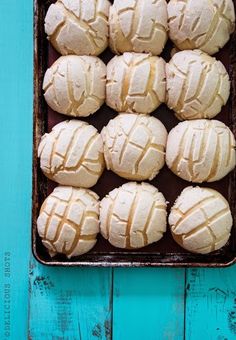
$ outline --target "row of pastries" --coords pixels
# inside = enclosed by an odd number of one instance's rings
[[[42,206],[37,222],[38,232],[44,245],[52,257],[59,253],[63,254],[70,258],[85,254],[93,248],[97,241],[98,232],[115,247],[126,249],[138,249],[161,240],[167,229],[167,202],[162,193],[155,187],[148,183],[129,182],[113,190],[99,202],[99,197],[92,190],[66,186],[59,186],[47,197]],[[206,254],[219,249],[225,245],[230,237],[233,220],[228,202],[220,193],[212,189],[188,186],[184,189],[172,207],[168,220],[173,238],[182,247],[194,253]]]
[[[166,0],[148,0],[144,1],[130,0],[114,0],[113,5],[107,0],[58,0],[50,6],[45,18],[45,31],[50,42],[59,53],[63,55],[73,54],[80,55],[99,55],[109,46],[114,53],[121,54],[125,52],[150,53],[157,55],[161,54],[169,37],[180,50],[193,49],[200,49],[211,55],[216,53],[226,44],[234,30],[235,20],[233,0],[190,0],[186,1],[170,0],[167,5]]]
[[[130,180],[153,180],[166,163],[172,172],[186,181],[197,183],[218,181],[234,169],[236,161],[235,149],[236,145],[234,135],[224,123],[216,120],[195,120],[182,122],[172,129],[168,135],[164,126],[157,118],[145,115],[124,113],[109,121],[108,125],[103,128],[101,134],[91,125],[83,121],[77,120],[70,120],[64,121],[54,126],[51,132],[44,135],[39,146],[38,153],[41,169],[48,178],[62,185],[71,185],[77,187],[89,188],[95,185],[101,176],[105,166],[121,177]]]
[[[149,114],[156,110],[164,101],[180,120],[206,118],[212,118],[216,116],[227,102],[230,92],[230,82],[228,73],[221,61],[214,58],[199,50],[188,50],[176,53],[167,64],[162,58],[148,54],[129,52],[111,59],[107,66],[98,57],[84,56],[62,56],[46,71],[43,84],[45,98],[49,106],[54,110],[62,114],[75,117],[86,117],[95,112],[105,103],[117,112],[125,112]]]
[[[204,254],[220,249],[229,241],[233,221],[229,203],[219,192],[209,188],[188,186],[180,193],[167,216],[167,201],[163,194],[153,185],[143,182],[154,179],[166,163],[170,170],[180,178],[193,183],[213,182],[222,179],[234,169],[236,164],[235,137],[226,124],[213,119],[227,102],[230,94],[230,83],[229,76],[222,62],[211,56],[226,44],[234,30],[235,14],[232,0],[170,0],[167,5],[166,0],[114,0],[113,5],[107,0],[59,0],[49,7],[45,20],[45,31],[51,44],[62,55],[45,73],[43,88],[46,102],[53,110],[73,118],[87,117],[100,109],[104,103],[119,113],[117,117],[110,120],[100,133],[91,125],[78,119],[67,120],[55,126],[52,131],[44,135],[39,145],[38,154],[43,174],[60,185],[46,199],[42,205],[37,223],[38,232],[51,257],[61,252],[69,258],[84,254],[95,246],[98,232],[115,247],[130,249],[141,248],[161,239],[167,230],[167,219],[174,240],[182,247],[192,252]],[[122,186],[111,191],[100,200],[96,193],[89,189],[97,183],[105,168],[130,181]],[[165,102],[181,122],[168,133],[161,121],[149,115]],[[167,64],[160,56],[168,37],[174,42],[177,51]],[[116,55],[106,66],[97,56],[109,46]]]

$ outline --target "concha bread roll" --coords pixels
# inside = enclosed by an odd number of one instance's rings
[[[95,112],[102,106],[105,100],[106,68],[105,64],[98,57],[84,56],[65,56],[59,58],[45,73],[43,84],[44,96],[47,103],[53,110],[63,114],[75,117],[86,117]]]
[[[38,157],[40,157],[40,166],[44,174],[50,179],[60,184],[88,188],[94,186],[100,177],[105,167],[103,153],[102,139],[100,135],[94,127],[84,122],[77,120],[70,120],[57,124],[50,133],[44,135],[41,140],[38,150]]]
[[[214,118],[221,110],[223,105],[225,105],[229,97],[230,91],[230,83],[229,76],[223,64],[214,58],[199,50],[195,50],[193,51],[182,51],[175,54],[166,66],[167,88],[167,104],[169,108],[174,110],[178,119],[183,120],[188,120],[202,118]]]
[[[98,55],[104,51],[108,44],[108,19],[110,3],[108,0],[58,0],[55,4],[51,4],[45,18],[45,30],[49,40],[55,49],[62,55],[74,54],[79,55]]]
[[[130,182],[112,191],[101,201],[100,208],[100,227],[103,237],[109,241],[114,247],[130,249],[140,248],[157,241],[161,239],[166,229],[166,218],[167,214],[166,209],[166,202],[164,196],[152,185],[145,183],[138,184],[134,182]]]
[[[171,210],[169,217],[169,224],[170,224],[173,237],[178,244],[191,252],[195,253],[206,254],[219,249],[225,245],[229,239],[233,221],[229,205],[226,199],[218,192],[212,189],[196,187],[186,187],[177,199]]]
[[[97,235],[99,231],[99,198],[93,191],[86,189],[81,189],[70,187],[58,186],[44,202],[41,208],[37,223],[37,227],[39,235],[42,239],[42,242],[48,250],[50,255],[54,256],[58,253],[64,254],[69,258],[81,255],[91,250],[96,243]]]
[[[107,169],[112,171],[124,178],[131,180],[137,180],[139,181],[148,179],[151,180],[156,176],[164,165],[165,161],[165,151],[167,139],[167,132],[163,124],[158,119],[146,115],[130,114],[122,113],[109,122],[107,126],[103,128],[101,135],[104,143],[104,153]]]
[[[110,41],[110,46],[114,53],[118,54],[126,52],[139,52],[152,53],[153,55],[157,55],[161,54],[167,40],[167,4],[165,0],[159,0],[155,1],[151,0],[131,0],[127,1],[119,0],[115,0],[113,4],[110,8],[109,22],[110,32],[109,43]]]
[[[235,143],[235,139],[233,134],[225,124],[216,120],[195,120],[191,121],[185,121],[180,123],[169,132],[167,143],[166,158],[166,162],[169,168],[178,176],[188,181],[197,183],[206,182],[211,182],[219,180],[226,176],[231,171],[235,168],[236,160]]]
[[[121,56],[116,56],[108,63],[107,68],[106,102],[108,106],[119,112],[128,112],[148,114],[154,111],[161,103],[165,101],[166,82],[165,67],[165,61],[161,58],[147,54],[129,53],[125,53]]]
[[[170,0],[168,4],[168,13],[169,35],[170,39],[174,42],[177,47],[182,50],[191,49],[200,49],[211,55],[219,51],[228,41],[235,28],[235,17],[233,1],[231,0],[188,0],[182,1],[174,0]]]

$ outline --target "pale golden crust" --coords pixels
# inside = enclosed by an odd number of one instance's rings
[[[186,121],[178,124],[169,134],[167,143],[166,158],[166,162],[169,168],[178,176],[188,181],[197,183],[206,182],[213,182],[221,179],[234,169],[236,161],[235,140],[233,133],[230,130],[224,123],[216,120],[207,120],[203,119],[199,120]]]
[[[228,41],[235,28],[235,17],[233,1],[231,0],[185,0],[187,1],[170,0],[168,4],[168,15],[169,35],[171,39],[180,50],[193,49],[200,49],[211,55],[219,51]]]
[[[90,190],[59,186],[53,192],[44,202],[41,208],[37,223],[37,227],[39,235],[42,238],[42,242],[49,252],[52,257],[58,253],[64,254],[69,258],[81,255],[89,251],[96,244],[96,240],[99,229],[99,205],[98,196]]]
[[[42,170],[47,177],[63,185],[69,185],[88,188],[94,186],[100,177],[104,169],[104,163],[102,139],[100,135],[94,127],[84,122],[77,120],[73,120],[69,121],[65,121],[57,125],[53,128],[52,132],[43,136],[38,151],[38,155],[40,158],[40,165]]]
[[[106,197],[102,199],[100,207],[100,229],[103,236],[105,238],[114,246],[120,248],[125,248],[129,249],[140,248],[157,241],[161,239],[166,229],[166,218],[167,214],[166,209],[166,202],[164,196],[152,185],[145,183],[138,184],[134,182],[130,182],[110,192]]]
[[[195,50],[191,51],[185,51],[177,52],[166,66],[167,88],[167,95],[166,102],[169,108],[174,110],[178,119],[183,120],[188,120],[206,118],[212,118],[216,116],[227,102],[230,92],[230,85],[229,76],[223,64],[214,58],[199,50]]]
[[[101,133],[104,145],[104,153],[107,169],[112,170],[120,176],[130,180],[135,180],[140,181],[149,179],[152,180],[159,172],[164,165],[165,161],[165,152],[167,137],[167,132],[163,124],[158,119],[146,115],[130,114],[123,113],[119,115],[114,119],[110,121],[108,125],[104,127]]]
[[[186,187],[177,199],[171,210],[169,217],[169,222],[172,234],[177,243],[191,252],[205,254],[219,249],[225,245],[229,239],[233,221],[231,212],[227,200],[218,192],[208,188]]]
[[[166,84],[165,61],[161,58],[139,53],[125,53],[121,56],[116,56],[108,63],[107,67],[106,104],[118,112],[128,112],[148,114],[154,111],[159,105],[165,101]]]
[[[114,53],[118,54],[128,52],[152,53],[153,55],[157,55],[161,54],[167,40],[167,4],[165,0],[159,0],[155,1],[149,0],[131,0],[127,1],[119,0],[115,0],[113,4],[110,8],[109,22],[110,32],[109,40],[110,46]]]
[[[59,58],[45,73],[43,84],[44,96],[47,103],[53,110],[66,115],[76,117],[86,117],[96,112],[103,104],[105,100],[106,68],[105,64],[98,57],[82,56],[65,56]]]
[[[49,40],[58,52],[63,55],[75,54],[78,55],[93,55],[97,56],[105,50],[108,44],[108,19],[110,3],[108,0],[59,0],[54,4],[52,4],[49,8],[45,18],[45,30]]]

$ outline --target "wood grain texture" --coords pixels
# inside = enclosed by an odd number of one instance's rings
[[[153,269],[143,268],[141,269],[115,269],[114,274],[113,320],[113,340],[129,340],[133,339],[138,340],[182,340],[184,337],[184,295],[185,269]]]
[[[28,265],[30,249],[31,160],[32,133],[32,0],[12,0],[10,4],[8,0],[0,0],[0,59],[1,63],[0,82],[1,89],[0,104],[0,129],[1,163],[0,172],[2,180],[1,184],[0,207],[1,216],[0,233],[1,244],[0,279],[1,309],[0,318],[0,339],[22,340],[27,338],[28,329],[27,322],[27,314],[29,313],[29,331],[32,339],[60,339],[111,339],[112,307],[112,271],[108,269],[50,268],[44,267],[31,259],[30,270],[29,312],[28,310]],[[174,269],[150,269],[115,269],[114,284],[114,308],[113,339],[117,340],[149,340],[184,339],[184,270]],[[187,271],[187,284],[186,315],[185,319],[186,329],[185,337],[189,340],[209,339],[218,340],[234,340],[236,336],[236,291],[235,286],[236,266],[223,270],[196,269]],[[10,335],[5,334],[5,327],[8,323],[8,307],[10,305]],[[10,300],[5,290],[6,285],[10,285]]]
[[[32,156],[32,95],[33,65],[32,26],[33,10],[31,0],[22,1],[12,0],[10,4],[8,0],[0,0],[0,62],[1,66],[0,77],[0,142],[1,158],[0,165],[1,184],[0,207],[1,220],[0,227],[0,238],[1,242],[0,253],[0,339],[25,339],[27,332],[28,271],[28,266],[30,251],[31,170]]]
[[[49,340],[53,339],[74,340],[90,340],[94,339],[105,340],[111,339],[112,307],[112,269],[106,269],[66,268],[51,268],[40,265],[33,259],[31,261],[30,275],[29,328],[29,338],[35,340],[40,339]]]
[[[186,340],[197,340],[201,339],[214,340],[232,340],[236,339],[236,286],[235,282],[236,270],[236,266],[225,269],[198,269],[187,270],[186,283],[186,299],[185,322],[186,328],[185,330]]]

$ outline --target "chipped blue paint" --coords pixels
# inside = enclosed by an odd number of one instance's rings
[[[214,340],[236,340],[236,285],[235,281],[236,273],[236,266],[224,269],[193,269],[187,271],[186,284],[186,335],[186,340],[197,340],[201,339]]]
[[[29,306],[30,310],[29,331],[30,338],[35,340],[40,339],[51,340],[52,336],[56,339],[60,339],[107,340],[111,339],[112,301],[112,270],[108,269],[64,268],[54,268],[44,267],[32,259],[31,263],[30,278],[30,301]]]

